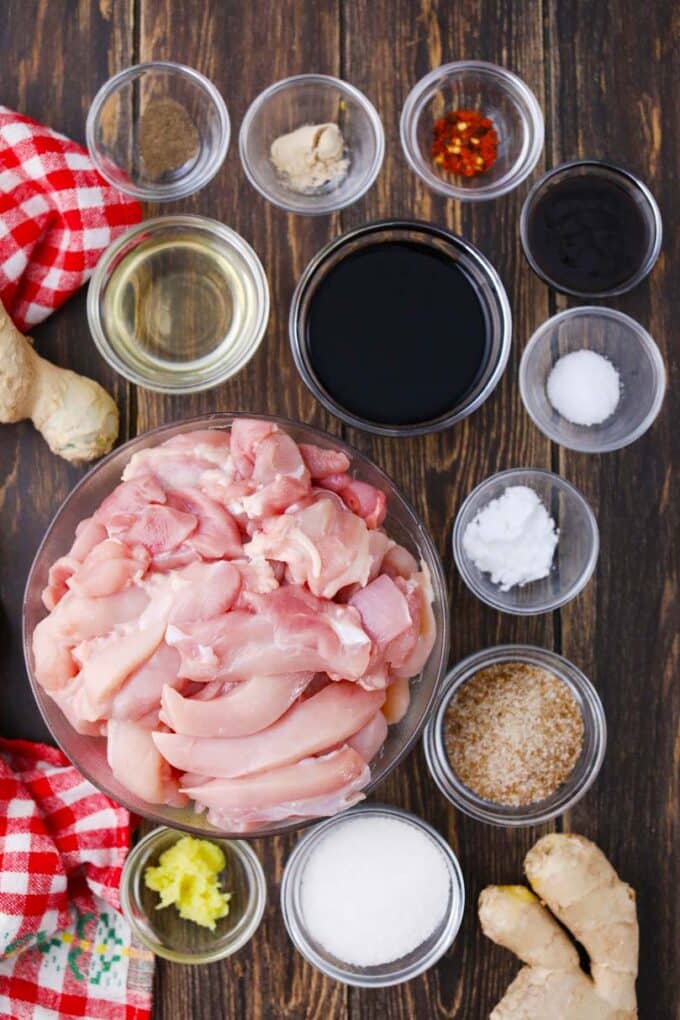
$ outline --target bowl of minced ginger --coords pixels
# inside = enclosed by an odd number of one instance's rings
[[[121,881],[121,907],[138,939],[156,955],[181,963],[205,963],[224,958],[241,948],[253,935],[261,920],[266,900],[266,883],[260,863],[250,846],[242,840],[205,839],[183,834],[168,828],[158,828],[149,833],[133,848],[126,861]]]

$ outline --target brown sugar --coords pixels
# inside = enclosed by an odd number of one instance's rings
[[[552,794],[571,774],[580,756],[583,740],[584,727],[582,714],[574,696],[565,682],[546,670],[523,662],[509,662],[488,667],[474,674],[458,691],[447,709],[444,724],[444,740],[451,767],[460,781],[481,798],[504,805],[519,806],[537,802]]]

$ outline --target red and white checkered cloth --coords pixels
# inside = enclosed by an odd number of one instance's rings
[[[0,104],[0,299],[18,328],[24,332],[43,320],[88,279],[101,255],[115,237],[141,219],[141,208],[138,202],[119,193],[100,176],[85,149],[63,136]]]
[[[0,739],[0,1016],[5,1020],[146,1020],[150,1014],[153,956],[132,942],[130,928],[118,910],[118,884],[130,840],[130,818],[127,811],[96,790],[58,750],[45,745]]]

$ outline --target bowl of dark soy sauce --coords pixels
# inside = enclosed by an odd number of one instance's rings
[[[564,164],[550,171],[539,180],[529,193],[523,207],[520,222],[520,235],[525,256],[535,273],[555,290],[582,298],[610,297],[631,290],[650,272],[658,256],[662,240],[662,221],[657,203],[646,185],[628,171],[600,161],[582,160]]]
[[[332,241],[313,258],[301,277],[293,297],[289,321],[290,340],[296,365],[307,387],[326,408],[349,425],[382,435],[416,435],[443,430],[475,411],[493,391],[507,364],[511,341],[511,315],[508,299],[498,274],[483,254],[466,240],[433,224],[402,220],[369,223]]]

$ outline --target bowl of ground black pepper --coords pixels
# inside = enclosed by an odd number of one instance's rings
[[[101,174],[118,189],[141,200],[159,202],[183,198],[201,189],[216,175],[226,156],[230,138],[230,120],[224,100],[215,85],[194,69],[172,62],[150,62],[127,68],[105,82],[93,100],[86,122],[86,140],[91,157]]]
[[[603,707],[594,686],[576,666],[552,651],[524,645],[504,645],[481,651],[460,662],[446,677],[423,737],[426,760],[438,788],[457,809],[482,822],[511,827],[537,825],[564,813],[586,794],[599,772],[606,748],[606,725]]]

